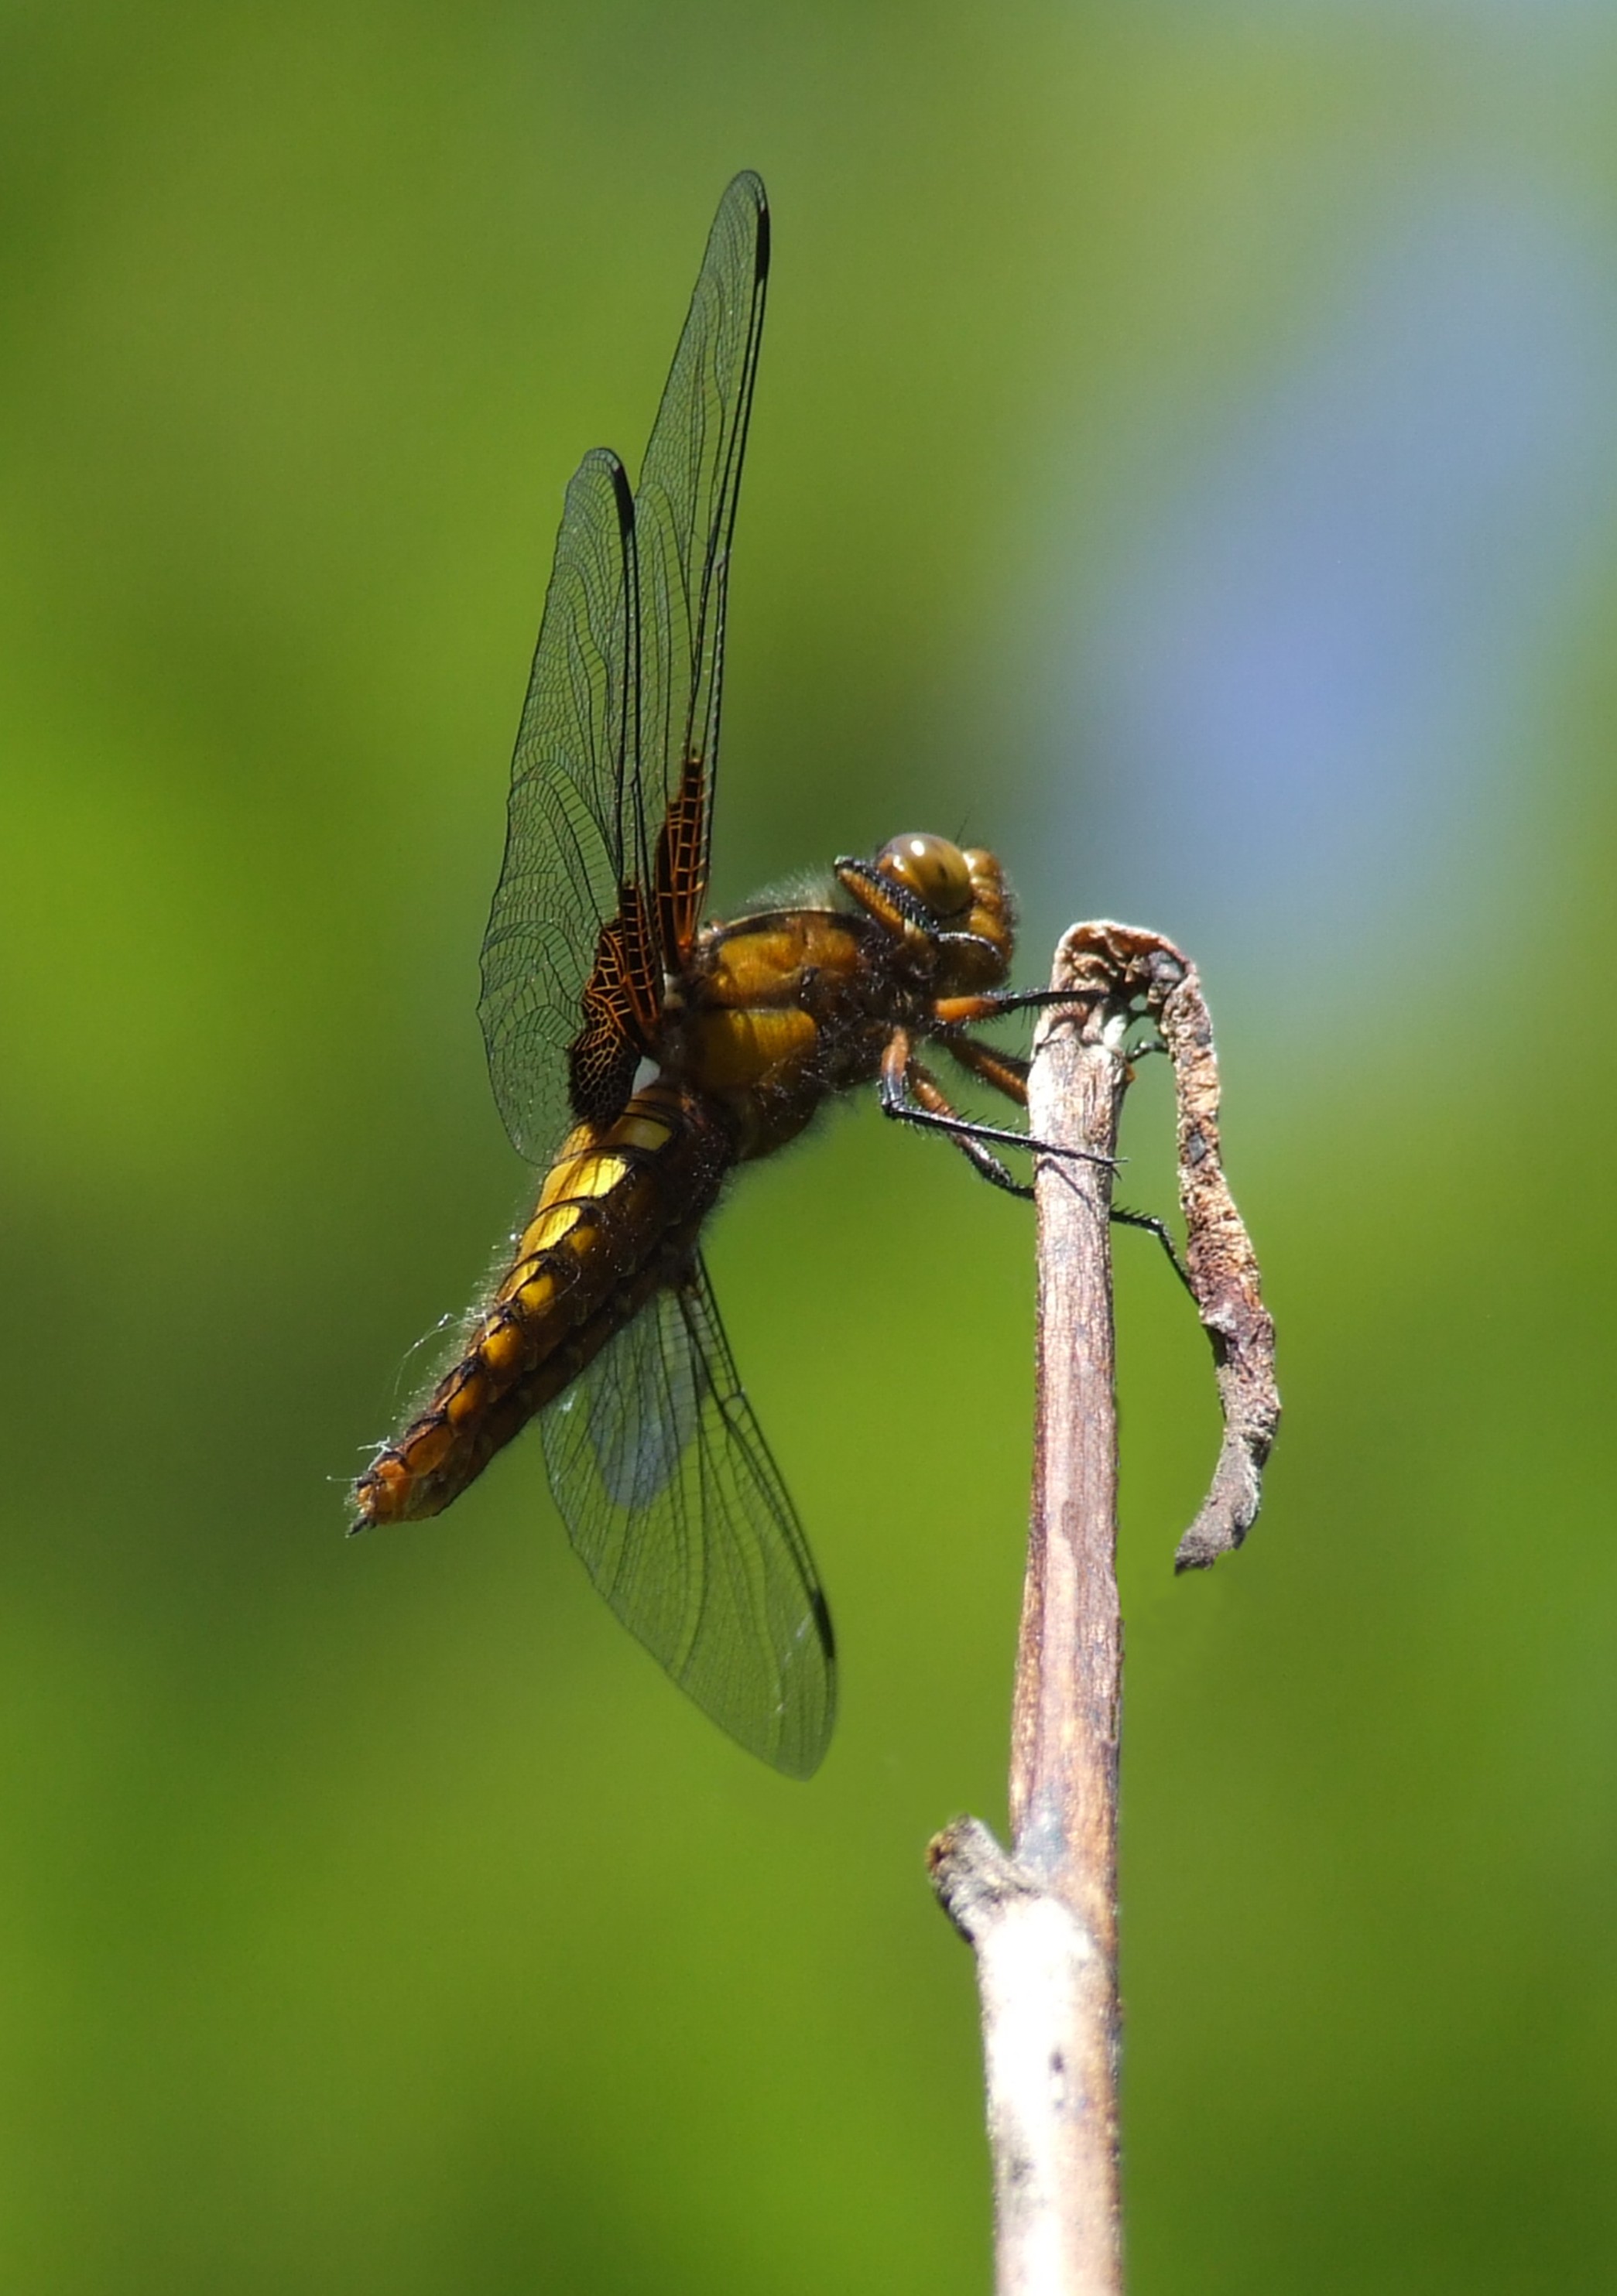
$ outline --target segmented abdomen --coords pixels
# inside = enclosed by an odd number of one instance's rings
[[[728,1133],[703,1101],[660,1080],[636,1094],[612,1123],[579,1126],[566,1140],[546,1176],[533,1216],[516,1242],[513,1259],[471,1332],[464,1353],[401,1434],[382,1450],[354,1488],[355,1529],[431,1516],[448,1505],[538,1410],[558,1395],[656,1291],[685,1266],[735,1153]]]

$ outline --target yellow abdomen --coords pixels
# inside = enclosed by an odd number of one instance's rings
[[[581,1126],[568,1136],[543,1182],[533,1216],[516,1241],[512,1263],[472,1325],[463,1353],[419,1413],[379,1454],[354,1488],[355,1529],[433,1515],[447,1506],[538,1410],[564,1389],[658,1288],[687,1264],[701,1222],[714,1202],[735,1152],[730,1137],[701,1099],[661,1080],[636,1095],[618,1119],[603,1127]]]

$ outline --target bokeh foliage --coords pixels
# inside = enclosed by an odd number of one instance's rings
[[[867,1111],[750,1177],[721,1219],[713,1259],[752,1391],[814,1536],[840,1624],[846,1705],[826,1769],[787,1788],[729,1748],[613,1626],[567,1551],[525,1444],[447,1522],[344,1546],[341,1489],[414,1374],[405,1351],[461,1306],[526,1186],[490,1107],[473,1021],[475,952],[501,837],[505,763],[562,484],[597,440],[637,454],[713,204],[737,166],[768,182],[776,274],[735,575],[719,894],[967,810],[1049,913],[1027,953],[1036,972],[1049,930],[1131,902],[1133,859],[1079,822],[1094,732],[1018,763],[1053,605],[1101,589],[1139,504],[1167,497],[1326,301],[1370,213],[1396,217],[1434,153],[1536,171],[1609,256],[1612,48],[1596,11],[1523,38],[1509,6],[662,6],[337,0],[12,8],[0,24],[0,1097],[8,1429],[0,1552],[0,2281],[53,2292],[976,2290],[987,2284],[988,2212],[968,1960],[927,1901],[926,1836],[962,1808],[997,1816],[1018,1589],[1030,1366],[1029,1226],[1022,1210]],[[1244,1555],[1206,1580],[1167,1575],[1211,1452],[1201,1342],[1153,1253],[1124,1249],[1129,2198],[1137,2292],[1376,2292],[1607,2286],[1616,2267],[1610,1068],[1601,974],[1611,904],[1610,552],[1531,634],[1505,783],[1447,825],[1440,867],[1309,988],[1315,952],[1289,941],[1267,959],[1214,920],[1209,982],[1228,1066],[1228,1148],[1268,1268],[1288,1412],[1264,1519]],[[1138,1098],[1135,1191],[1161,1199],[1161,1079]]]

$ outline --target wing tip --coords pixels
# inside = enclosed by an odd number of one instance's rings
[[[746,1751],[759,1753],[778,1775],[805,1784],[816,1775],[823,1765],[834,1734],[835,1702],[833,1694],[821,1727],[811,1740],[792,1745],[778,1744],[768,1751],[740,1740]]]
[[[751,209],[754,234],[753,283],[759,283],[767,277],[771,250],[770,216],[766,189],[760,175],[753,169],[742,169],[730,180],[721,201],[721,209],[733,202]]]
[[[567,488],[567,508],[570,512],[575,506],[575,493],[587,496],[604,478],[613,495],[620,529],[625,532],[632,529],[634,513],[632,491],[625,466],[613,449],[599,446],[587,450],[579,464]]]
[[[817,1698],[803,1698],[797,1707],[797,1732],[783,1732],[782,1738],[766,1758],[781,1775],[807,1782],[822,1766],[834,1733],[838,1702],[838,1675],[834,1633],[823,1592],[816,1586],[810,1597],[810,1616],[817,1630],[820,1664]]]

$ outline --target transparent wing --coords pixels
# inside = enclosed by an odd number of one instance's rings
[[[540,1417],[550,1484],[575,1547],[614,1611],[696,1703],[742,1745],[788,1775],[808,1776],[818,1767],[831,1734],[835,1702],[834,1656],[829,1618],[805,1538],[735,1374],[704,1267],[698,1260],[683,1286],[659,1292]]]
[[[696,906],[704,892],[721,693],[723,636],[729,556],[762,328],[769,250],[768,217],[763,185],[755,173],[735,176],[721,200],[635,491],[640,595],[641,733],[649,805],[654,783],[659,801],[649,826],[654,831],[694,763],[706,772],[702,815],[693,867]]]
[[[677,968],[706,893],[727,565],[762,321],[768,247],[767,212],[759,179],[747,173],[732,181],[720,202],[633,501],[620,463],[604,449],[588,455],[570,485],[513,760],[505,859],[485,937],[480,1015],[496,1099],[513,1144],[534,1161],[546,1160],[572,1115],[592,1113],[570,1089],[569,1052],[584,1023],[585,988],[595,981],[588,1057],[572,1078],[631,1078],[663,974]]]
[[[635,650],[634,518],[627,478],[615,455],[599,448],[587,455],[569,486],[513,764],[505,856],[483,945],[480,1015],[497,1103],[514,1146],[536,1163],[548,1159],[569,1119],[567,1050],[580,1027],[581,1003],[602,928],[616,911],[624,857],[623,808],[634,757]]]

